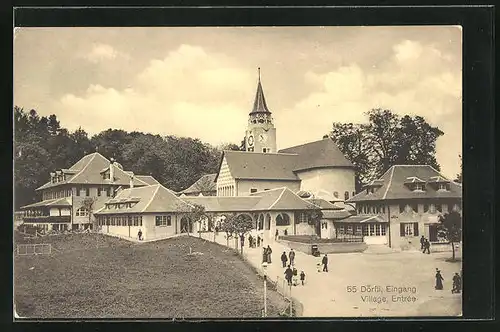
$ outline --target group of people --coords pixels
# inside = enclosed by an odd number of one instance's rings
[[[269,264],[273,262],[272,261],[271,257],[272,251],[271,247],[268,245],[267,247],[263,247],[263,256],[262,260],[263,264],[265,262]]]
[[[288,257],[285,251],[283,252],[281,256],[281,260],[284,268],[285,266],[286,268],[288,259],[289,259],[290,263],[289,265],[294,267],[295,253],[292,248],[288,255]]]
[[[298,284],[298,271],[295,266],[288,265],[284,273],[286,281],[289,286],[297,286]],[[301,271],[300,276],[300,280],[302,285],[304,285],[305,279],[305,275],[304,271]]]
[[[249,238],[249,247],[252,248],[260,247],[261,243],[262,245],[263,239],[259,236],[261,235],[257,235],[257,236],[255,239],[250,233]]]
[[[431,254],[430,253],[430,244],[429,240],[422,235],[420,239],[421,249],[423,253]]]
[[[462,277],[461,273],[456,272],[452,279],[453,283],[453,284],[451,292],[454,293],[460,293],[462,288]],[[437,267],[436,269],[436,273],[435,277],[436,281],[435,288],[437,290],[443,290],[443,283],[444,279],[442,275],[441,276],[441,272]]]

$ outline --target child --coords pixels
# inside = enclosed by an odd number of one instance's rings
[[[305,278],[305,274],[304,271],[301,271],[300,276],[301,284],[304,285]]]

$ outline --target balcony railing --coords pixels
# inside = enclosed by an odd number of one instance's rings
[[[71,219],[71,216],[26,216],[22,218],[25,223],[70,223]]]

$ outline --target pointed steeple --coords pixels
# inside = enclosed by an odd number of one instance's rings
[[[268,108],[265,99],[262,87],[260,76],[260,66],[258,69],[258,77],[259,77],[257,89],[254,103],[252,111],[251,110],[250,115],[252,114],[261,113],[266,113],[270,114],[271,113]]]

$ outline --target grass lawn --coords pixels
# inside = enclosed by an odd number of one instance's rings
[[[14,295],[17,314],[22,317],[33,318],[190,318],[260,317],[263,306],[262,280],[235,252],[209,242],[191,237],[182,237],[155,242],[138,244],[98,234],[83,234],[63,235],[27,240],[16,234],[15,239],[16,243],[51,243],[55,250],[52,255],[24,256],[15,256],[14,267]],[[277,316],[286,305],[275,291],[268,291],[268,316]],[[188,255],[190,247],[202,255]]]

